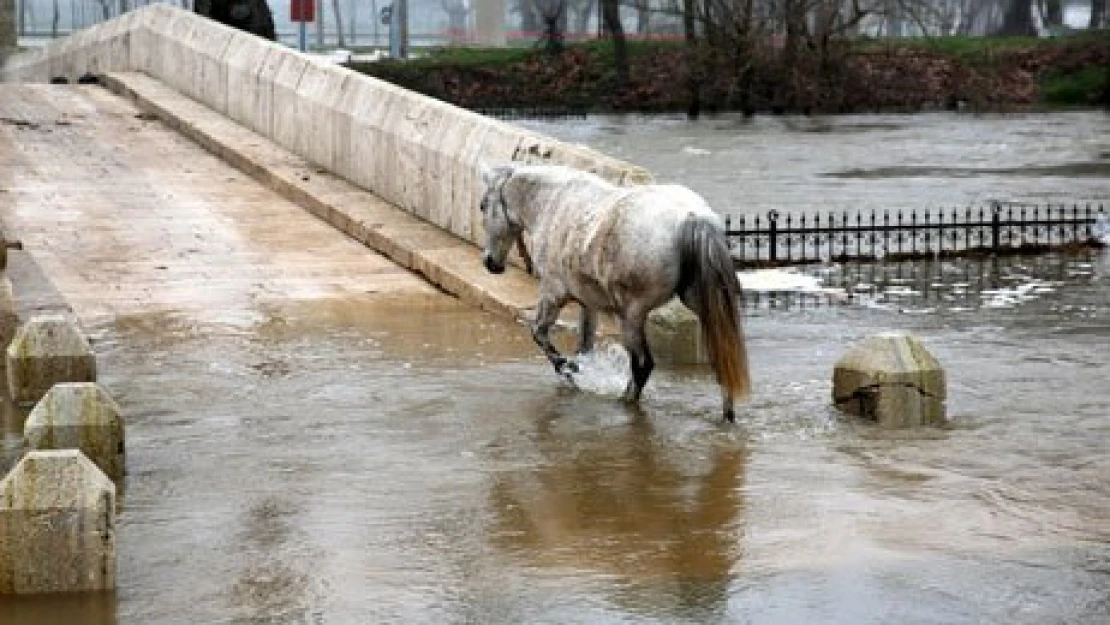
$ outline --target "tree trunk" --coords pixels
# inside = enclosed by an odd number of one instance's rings
[[[563,0],[540,0],[535,5],[540,13],[543,24],[542,38],[546,52],[555,55],[559,54],[563,51],[567,20],[567,3]]]
[[[683,22],[686,45],[687,59],[688,83],[690,95],[690,100],[688,104],[687,117],[692,120],[699,118],[701,106],[701,86],[696,21],[696,0],[683,0]]]
[[[620,17],[620,5],[619,0],[601,0],[603,19],[606,29],[613,40],[614,52],[614,60],[616,75],[616,92],[622,91],[628,82],[629,72],[629,64],[626,41]]]
[[[1044,0],[1044,10],[1043,17],[1045,26],[1061,26],[1063,23],[1063,4],[1062,0]]]
[[[1089,19],[1088,28],[1093,29],[1097,29],[1103,27],[1105,24],[1106,0],[1091,0],[1091,10]]]
[[[996,34],[1018,36],[1035,36],[1037,32],[1033,23],[1032,2],[1028,0],[1009,0],[1004,16],[1002,25]]]

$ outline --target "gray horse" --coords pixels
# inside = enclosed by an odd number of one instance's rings
[[[682,186],[668,185],[617,187],[594,175],[566,167],[545,165],[511,165],[481,170],[486,188],[481,204],[487,240],[484,256],[485,268],[494,273],[504,272],[507,254],[525,231],[532,235],[532,263],[540,280],[537,313],[531,332],[559,375],[577,372],[577,365],[560,354],[550,341],[549,332],[564,305],[573,300],[581,305],[578,353],[592,350],[598,311],[614,314],[620,320],[623,345],[629,353],[632,375],[623,399],[637,403],[654,366],[645,331],[648,313],[676,296],[700,318],[708,353],[723,393],[723,418],[734,422],[734,400],[747,396],[750,386],[746,350],[735,302],[740,289],[728,251],[721,219],[700,196]]]

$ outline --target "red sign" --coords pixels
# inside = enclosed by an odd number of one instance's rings
[[[315,22],[315,0],[291,0],[290,8],[291,22]]]

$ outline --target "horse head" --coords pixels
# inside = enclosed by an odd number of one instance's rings
[[[484,266],[492,273],[499,274],[505,271],[506,259],[514,243],[520,238],[523,226],[515,209],[506,202],[504,187],[512,176],[514,169],[510,166],[504,166],[489,168],[483,166],[481,169],[485,190],[481,200],[480,207],[483,217],[483,226],[486,233],[486,244],[483,258]]]

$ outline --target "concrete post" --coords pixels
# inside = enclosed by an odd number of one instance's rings
[[[708,362],[708,355],[702,335],[700,321],[696,315],[682,304],[679,299],[675,298],[650,314],[647,327],[648,343],[660,363],[675,364],[703,364]]]
[[[30,405],[42,398],[51,387],[60,382],[95,382],[95,357],[88,341],[74,322],[64,317],[53,315],[35,316],[20,327],[6,351],[7,365],[7,378],[12,400],[19,405]]]
[[[110,478],[114,480],[123,477],[125,458],[124,429],[118,405],[98,383],[58,383],[39,401],[26,420],[24,427],[24,440],[28,450],[78,449]]]
[[[911,427],[923,425],[940,425],[945,423],[946,380],[944,371],[938,362],[917,338],[905,333],[884,333],[870,337],[847,353],[836,363],[833,378],[833,400],[839,408],[849,413],[872,419],[886,427]]]
[[[104,590],[114,588],[116,580],[115,518],[116,492],[114,484],[78,450],[30,451],[0,483],[0,594],[21,594]]]

